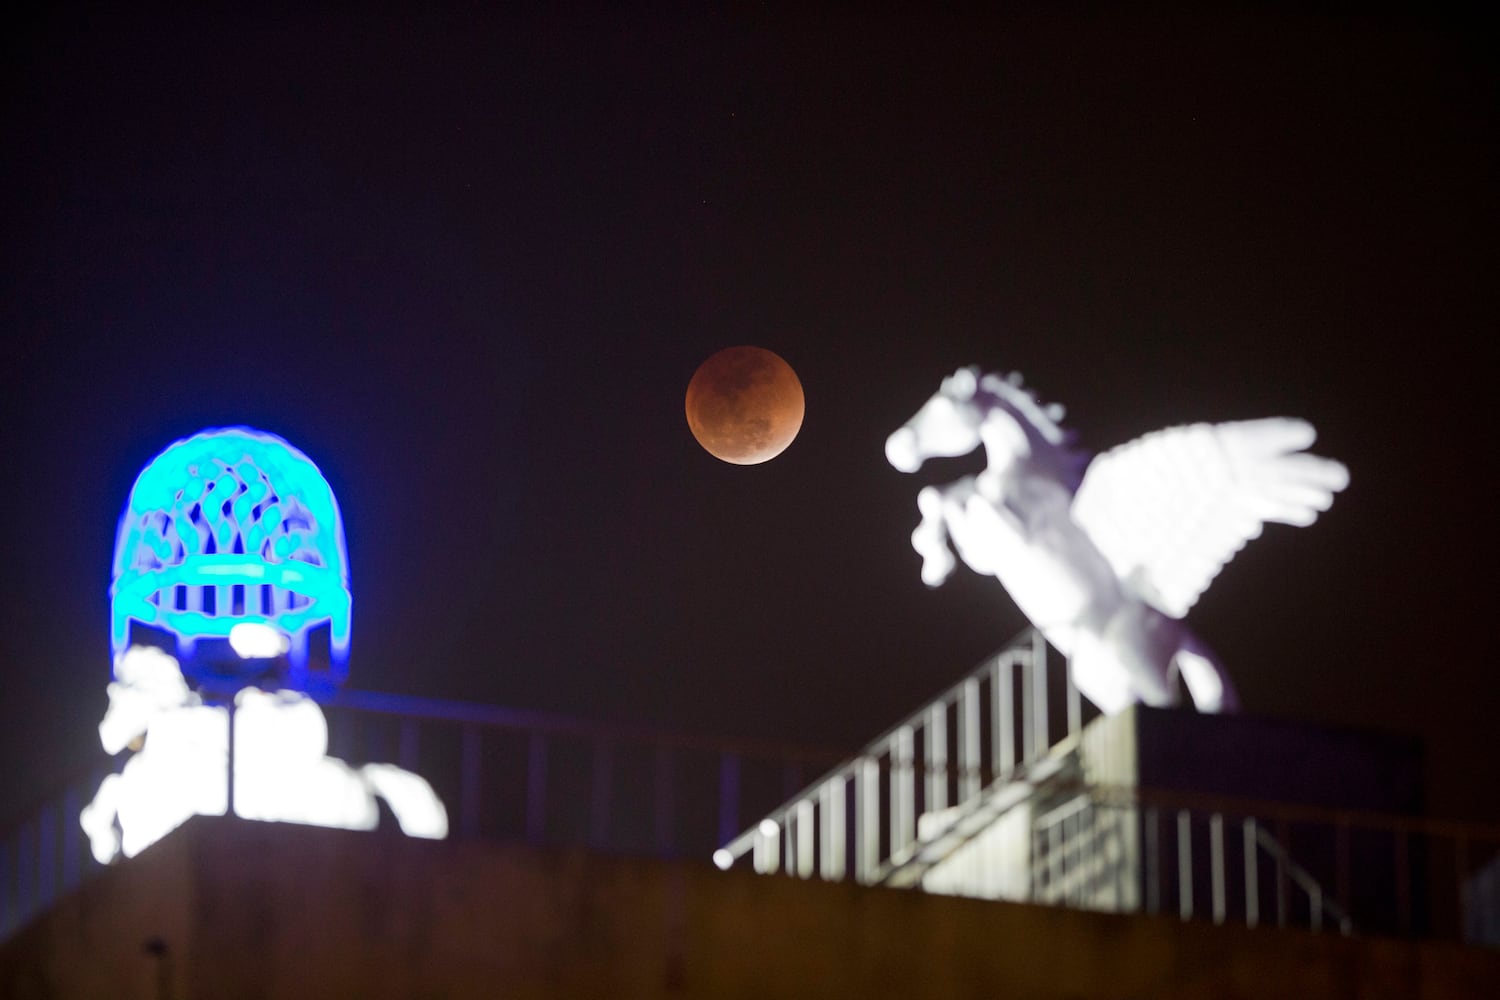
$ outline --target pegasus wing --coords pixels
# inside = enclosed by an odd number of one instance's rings
[[[1175,427],[1149,434],[1098,456],[1089,466],[1072,505],[1072,514],[1129,589],[1168,615],[1183,617],[1230,559],[1270,521],[1305,527],[1330,506],[1335,493],[1348,486],[1348,471],[1341,463],[1305,452],[1315,439],[1313,426],[1299,419],[1274,418],[1250,421]]]

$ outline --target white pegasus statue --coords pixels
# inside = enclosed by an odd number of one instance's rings
[[[138,749],[118,774],[108,775],[80,818],[94,857],[106,864],[122,853],[130,858],[195,815],[224,815],[228,807],[228,714],[224,707],[205,704],[189,689],[176,658],[153,647],[131,646],[116,660],[116,679],[108,688],[109,706],[98,730],[107,753]],[[243,818],[362,830],[375,829],[379,818],[376,796],[386,801],[405,835],[440,840],[448,833],[447,815],[439,798],[422,777],[392,765],[371,763],[357,769],[327,754],[327,723],[317,703],[301,693],[286,690],[270,692],[247,686],[235,695],[235,814]]]
[[[919,492],[920,522],[911,539],[923,560],[922,579],[935,588],[956,568],[952,548],[974,571],[998,578],[1026,617],[1067,659],[1077,689],[1107,714],[1139,701],[1153,706],[1177,703],[1179,677],[1201,712],[1234,711],[1235,692],[1220,662],[1181,620],[1227,562],[1269,522],[1309,526],[1349,482],[1343,464],[1305,452],[1315,439],[1314,429],[1302,419],[1280,418],[1174,427],[1146,435],[1096,457],[1073,446],[1074,435],[1061,426],[1062,407],[1041,405],[1014,374],[1003,377],[967,366],[943,381],[940,391],[886,442],[886,457],[897,470],[915,473],[927,458],[960,456],[983,446],[987,465],[981,473]]]

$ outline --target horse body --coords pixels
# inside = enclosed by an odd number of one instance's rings
[[[1130,520],[1153,508],[1139,500],[1136,487],[1114,489],[1122,464],[1126,479],[1142,479],[1188,444],[1198,447],[1208,425],[1161,433],[1165,441],[1147,442],[1144,459],[1127,445],[1124,461],[1103,461],[1105,486],[1095,486],[1081,509],[1078,498],[1097,465],[1058,424],[1061,409],[1044,407],[1011,380],[960,368],[928,403],[886,442],[887,459],[900,471],[915,472],[928,457],[957,457],[982,446],[988,463],[984,471],[943,487],[925,487],[917,499],[922,518],[912,537],[928,586],[938,586],[956,566],[950,547],[976,572],[996,577],[1034,626],[1067,658],[1077,688],[1105,712],[1115,712],[1138,700],[1153,705],[1176,704],[1179,675],[1200,709],[1218,712],[1236,707],[1233,688],[1216,658],[1159,596],[1159,589],[1190,605],[1244,538],[1223,555],[1224,540],[1216,538],[1214,551],[1179,560],[1207,579],[1191,579],[1172,562],[1137,556],[1123,539],[1137,534]],[[1287,427],[1301,422],[1265,421],[1207,429],[1226,438],[1220,450],[1236,454],[1248,436],[1252,458],[1240,464],[1276,471],[1248,499],[1263,519],[1307,523],[1306,506],[1323,509],[1348,476],[1336,462],[1313,466],[1293,462],[1294,472],[1317,471],[1318,489],[1305,496],[1306,482],[1284,471],[1287,458],[1314,459],[1285,453]],[[1216,491],[1234,493],[1244,471],[1237,465],[1211,484]],[[1152,485],[1147,495],[1167,494],[1166,508],[1176,501],[1174,479],[1164,491]],[[1266,505],[1289,491],[1296,496],[1285,510]],[[1228,527],[1254,537],[1239,517]]]
[[[106,749],[114,753],[128,746],[140,747],[118,774],[108,775],[80,818],[96,859],[105,864],[121,853],[130,858],[195,815],[224,815],[228,809],[229,717],[225,707],[203,704],[186,686],[175,659],[151,647],[131,647],[116,662],[117,681],[109,686],[110,706],[99,729]],[[318,704],[299,692],[244,689],[235,698],[234,812],[241,818],[360,830],[375,829],[379,820],[377,797],[385,800],[406,835],[436,839],[447,836],[447,818],[443,805],[424,778],[390,765],[370,764],[357,768],[327,755],[327,722]]]

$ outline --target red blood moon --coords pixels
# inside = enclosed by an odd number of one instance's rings
[[[685,405],[688,426],[699,444],[712,455],[731,464],[748,465],[764,463],[784,451],[800,431],[805,409],[803,390],[794,370],[778,355],[766,349],[752,346],[735,346],[714,353],[695,372],[687,389]]]

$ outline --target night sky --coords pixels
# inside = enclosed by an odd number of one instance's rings
[[[717,735],[852,750],[995,650],[1026,624],[997,584],[966,570],[928,592],[909,544],[918,487],[978,468],[958,459],[903,477],[884,463],[882,443],[960,364],[1020,370],[1096,451],[1169,424],[1296,414],[1319,428],[1317,451],[1348,463],[1353,484],[1311,529],[1272,527],[1229,565],[1188,619],[1227,663],[1249,713],[1418,734],[1427,741],[1435,813],[1497,820],[1493,377],[1479,350],[1497,329],[1493,40],[1470,23],[1410,14],[1296,16],[1253,7],[1225,16],[789,14],[750,4],[500,18],[477,7],[443,15],[261,15],[236,19],[59,13],[7,30],[3,94],[0,333],[4,619],[0,624],[0,824],[103,758],[95,733],[109,678],[107,596],[115,524],[138,469],[170,442],[209,426],[244,423],[283,435],[318,462],[344,508],[355,598],[352,687],[478,701]],[[709,457],[688,434],[682,396],[694,368],[715,349],[748,342],[791,362],[806,389],[806,423],[792,448],[767,465],[737,468]]]

